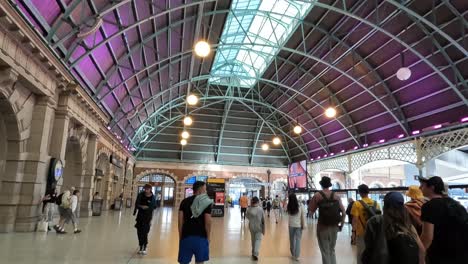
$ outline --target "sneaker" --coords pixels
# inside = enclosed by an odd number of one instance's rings
[[[59,227],[56,225],[53,226],[54,230],[58,232],[59,231]]]
[[[147,251],[146,250],[142,250],[144,251],[141,251],[141,255],[147,255]]]
[[[254,261],[258,261],[258,257],[253,255],[252,254],[252,258]]]
[[[76,234],[81,233],[81,230],[78,229],[73,232]]]
[[[137,254],[140,255],[142,254],[142,250],[139,250]]]

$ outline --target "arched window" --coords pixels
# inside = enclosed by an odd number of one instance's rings
[[[335,190],[340,190],[341,188],[341,184],[339,182],[335,181],[332,183],[332,189]]]

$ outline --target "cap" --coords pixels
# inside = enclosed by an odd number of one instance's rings
[[[386,194],[384,198],[384,206],[387,207],[402,207],[404,204],[404,198],[402,194],[398,192],[390,192]]]
[[[152,189],[152,185],[148,184],[145,184],[143,187],[143,189]]]
[[[358,186],[358,193],[368,194],[369,192],[369,188],[366,184],[362,184]]]
[[[331,179],[328,177],[327,176],[323,176],[319,183],[322,187],[323,188],[328,188],[332,186]]]
[[[434,176],[427,178],[420,176],[418,178],[420,182],[425,183],[426,183],[427,186],[433,186],[434,188],[434,192],[438,194],[444,194],[445,190],[445,186],[443,181],[441,177],[437,176]]]
[[[423,195],[420,189],[419,190],[419,186],[413,185],[412,185],[408,187],[408,191],[404,194],[407,196],[413,199],[422,199],[423,197]]]

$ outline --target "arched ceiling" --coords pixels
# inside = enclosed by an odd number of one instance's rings
[[[462,117],[468,116],[467,102],[468,52],[468,1],[410,0],[406,1],[382,0],[269,1],[251,0],[216,1],[160,0],[8,0],[37,31],[90,95],[112,118],[109,128],[142,160],[188,161],[227,164],[282,166],[294,160],[314,159],[356,149],[375,143],[410,137],[415,130],[422,130],[440,124],[447,126],[457,125]],[[194,124],[188,128],[192,135],[187,146],[182,148],[179,143],[183,125],[181,121],[186,114],[193,116]],[[212,53],[203,59],[194,55],[193,47],[198,39],[205,39],[211,44]],[[399,81],[394,74],[402,66],[402,55],[405,65],[413,71],[409,80]],[[185,99],[189,91],[202,99],[196,107],[186,106]],[[335,105],[339,114],[331,120],[323,115],[324,108]],[[299,137],[291,132],[295,123],[302,126],[303,132]],[[276,134],[283,140],[280,146],[273,146],[270,141]],[[260,150],[263,142],[270,144],[270,151]]]

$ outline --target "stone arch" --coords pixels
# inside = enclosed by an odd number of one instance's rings
[[[135,176],[133,183],[133,192],[135,195],[138,191],[139,186],[141,186],[140,180],[144,177],[153,174],[161,174],[172,179],[174,183],[174,184],[172,192],[172,199],[168,199],[168,203],[173,206],[178,206],[178,195],[180,187],[180,182],[177,178],[175,174],[169,171],[160,169],[149,169],[142,172]],[[161,188],[161,198],[162,196],[161,206],[164,206],[165,198],[164,200],[165,193],[164,184]]]
[[[94,188],[95,188],[94,192],[99,192],[101,196],[104,194],[106,185],[106,177],[109,177],[110,171],[110,155],[109,153],[104,151],[100,151],[97,156],[96,164],[95,169],[96,167],[95,176],[95,183]]]
[[[379,181],[373,181],[368,185],[370,189],[371,188],[384,188],[385,186],[386,185]]]
[[[0,84],[0,214],[3,220],[0,223],[0,232],[10,232],[14,230],[17,216],[17,205],[19,202],[21,187],[20,179],[18,179],[22,173],[22,166],[17,161],[19,153],[24,151],[25,147],[25,142],[21,141],[22,137],[21,135],[22,129],[21,124],[17,117],[18,112],[14,102],[11,101],[9,95]]]
[[[389,182],[387,186],[387,187],[392,188],[397,187],[400,185],[398,183],[394,182]]]
[[[59,189],[61,187],[68,188],[72,187],[79,188],[83,185],[83,176],[84,162],[80,139],[72,135],[67,141],[65,155],[63,176],[56,185]]]

